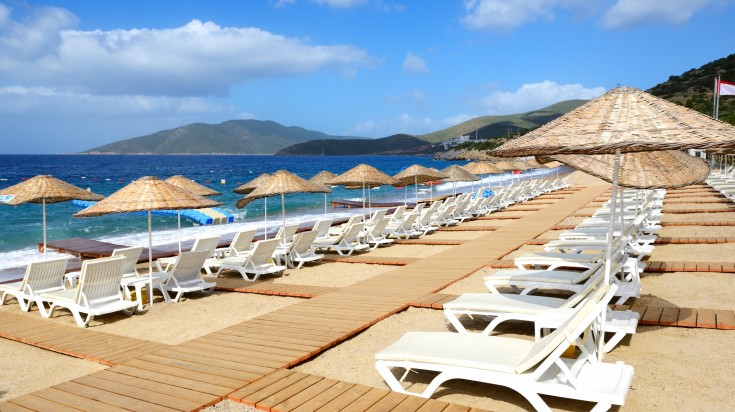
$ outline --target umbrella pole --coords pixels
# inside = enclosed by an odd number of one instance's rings
[[[46,207],[45,198],[42,198],[42,212],[43,234],[43,248],[44,260],[46,260],[47,256],[47,243],[46,222]]]
[[[268,233],[267,214],[267,198],[264,198],[264,239],[267,240],[268,238]]]
[[[324,212],[325,218],[327,215],[327,194],[325,191],[324,196]]]
[[[454,181],[453,184],[453,196],[456,197],[456,181]]]
[[[619,173],[621,152],[620,149],[616,149],[615,154],[615,158],[613,170],[613,184],[611,196],[611,212],[609,226],[609,231],[607,240],[607,244],[605,266],[605,285],[610,284],[611,272],[611,268],[612,248],[614,231],[616,199],[617,195]],[[605,311],[602,315],[603,319],[599,324],[600,332],[598,340],[598,347],[597,349],[599,362],[604,359],[604,320],[606,316]]]
[[[282,217],[283,231],[284,229],[282,240],[283,245],[285,246],[286,242],[285,234],[286,236],[285,229],[286,224],[285,215],[285,196],[282,192],[281,196],[282,210]]]
[[[153,286],[152,263],[152,229],[151,214],[151,210],[147,210],[148,224],[149,258],[149,301],[149,303],[152,307],[153,303]]]
[[[418,193],[417,178],[415,175],[415,181],[414,185],[415,189],[415,203],[418,204],[419,200]]]
[[[181,254],[181,244],[182,240],[181,233],[181,222],[180,218],[181,218],[180,210],[177,210],[177,218],[178,238],[178,253]]]
[[[407,204],[407,186],[404,186],[404,206],[408,205]]]

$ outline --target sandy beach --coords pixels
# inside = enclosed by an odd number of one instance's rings
[[[730,366],[730,351],[735,342],[734,331],[639,325],[637,333],[624,339],[621,345],[606,356],[606,362],[622,361],[635,367],[635,376],[623,410],[647,410],[696,411],[727,410],[732,408],[729,393],[735,382]],[[121,315],[100,316],[91,325],[91,330],[174,345],[297,303],[303,299],[244,293],[216,292],[209,296],[192,294],[178,304],[156,304],[131,318]],[[409,331],[452,331],[441,310],[408,308],[377,323],[350,339],[295,367],[298,371],[382,389],[388,388],[374,368],[374,354]],[[5,339],[0,339],[0,358],[5,366],[0,369],[0,400],[6,400],[106,368],[92,361],[74,358]],[[735,277],[728,273],[677,272],[646,274],[642,277],[642,294],[634,303],[658,306],[732,310],[735,299]],[[356,263],[327,262],[288,272],[269,281],[278,284],[324,286],[338,288],[350,286],[394,270],[393,266]],[[521,396],[505,388],[463,381],[450,381],[434,395],[434,399],[495,411],[527,411],[531,407]],[[735,243],[711,245],[657,245],[649,260],[704,261],[731,262],[735,252]],[[452,249],[452,245],[393,245],[368,252],[366,256],[425,258]],[[659,236],[735,236],[735,227],[676,226],[663,228]],[[437,292],[455,295],[467,292],[487,292],[481,277],[496,270],[485,267]],[[482,231],[446,231],[431,235],[425,239],[473,241],[492,232]],[[546,397],[553,411],[576,411],[590,408],[591,404]],[[498,330],[505,335],[532,340],[530,324],[510,323]],[[255,410],[230,401],[224,401],[204,410],[222,412]],[[477,220],[465,223],[465,227],[510,225],[515,219]],[[40,318],[37,309],[24,314],[13,301],[0,308],[0,312]],[[586,186],[604,184],[599,179],[576,172],[571,176],[574,183]],[[668,215],[664,220],[706,221],[709,214],[689,215]],[[65,311],[59,311],[49,322],[74,326],[73,318]],[[525,245],[502,258],[511,259],[524,253],[544,250],[542,246]],[[408,378],[415,390],[425,386],[427,376],[411,373]],[[735,220],[735,213],[714,213],[718,220]],[[524,216],[534,211],[510,212],[495,214],[499,216]],[[555,239],[559,232],[550,229],[538,238]],[[578,224],[581,218],[572,217],[562,220],[563,224]],[[471,323],[475,328],[483,328],[483,320],[477,319]],[[545,206],[529,204],[528,208],[541,208]]]

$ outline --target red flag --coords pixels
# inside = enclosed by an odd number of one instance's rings
[[[735,95],[735,83],[732,83],[720,80],[719,83],[719,94],[720,96],[731,95]]]

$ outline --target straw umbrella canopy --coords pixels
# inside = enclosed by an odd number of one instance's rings
[[[280,195],[282,208],[282,222],[285,229],[286,225],[285,218],[285,194],[300,193],[324,193],[332,190],[321,185],[317,185],[297,176],[294,174],[284,170],[277,170],[265,183],[254,190],[236,203],[236,208],[243,208],[253,200],[256,199]]]
[[[451,165],[441,170],[447,177],[443,179],[446,182],[452,182],[454,195],[456,195],[456,182],[460,181],[465,182],[470,182],[480,180],[475,174],[471,173],[464,168],[460,166],[456,165]]]
[[[269,173],[262,173],[262,174],[246,183],[234,189],[233,192],[239,194],[248,194],[255,190],[258,187],[266,183],[271,176]],[[264,202],[264,238],[267,239],[268,231],[268,223],[267,202],[267,198],[263,198]]]
[[[695,148],[702,149],[735,147],[735,127],[723,122],[633,88],[620,87],[611,90],[568,113],[540,127],[489,152],[491,155],[500,157],[569,154],[615,154],[613,165],[613,187],[612,198],[615,203],[621,153]],[[608,240],[606,280],[610,277],[609,269],[612,238],[613,220],[611,216]]]
[[[272,176],[268,173],[262,173],[262,174],[246,183],[237,187],[237,188],[233,189],[233,192],[239,194],[248,194],[264,183]]]
[[[442,179],[448,176],[447,175],[437,170],[416,164],[410,166],[393,176],[394,178],[398,180],[400,185],[405,187],[412,184],[415,186],[416,199],[418,202],[418,184]],[[404,195],[404,204],[406,203],[406,199]]]
[[[318,173],[308,180],[309,182],[329,188],[329,181],[337,176],[329,171],[325,170]],[[327,194],[330,192],[324,192],[324,213],[326,217],[327,211]]]
[[[46,226],[46,204],[62,202],[72,200],[80,200],[95,201],[100,200],[104,197],[72,185],[49,175],[39,175],[4,189],[0,191],[0,203],[12,206],[16,206],[26,203],[42,204],[43,249],[44,259],[47,257],[46,247],[47,243]]]
[[[479,161],[477,162],[471,163],[462,167],[471,173],[478,175],[482,175],[487,174],[488,176],[491,174],[502,173],[502,169],[499,168],[495,165],[487,161]]]
[[[116,213],[139,212],[146,211],[148,218],[148,230],[149,280],[151,284],[149,288],[150,302],[152,303],[152,233],[151,210],[173,210],[207,208],[221,205],[221,203],[198,195],[162,180],[154,176],[146,176],[134,181],[93,205],[86,208],[76,213],[73,217],[90,217]]]
[[[708,177],[710,170],[709,166],[704,159],[692,156],[677,150],[629,153],[622,154],[620,158],[618,185],[625,187],[650,189],[651,188],[678,188],[702,182]],[[613,182],[612,172],[615,156],[611,154],[603,155],[553,155],[552,158],[571,167],[600,178],[608,182]]]
[[[364,164],[360,164],[332,179],[329,183],[334,185],[351,186],[358,186],[364,188],[373,185],[375,187],[385,185],[398,185],[400,182],[392,176],[386,174],[371,166]],[[363,192],[363,209],[365,206],[365,197]]]
[[[207,187],[185,177],[181,175],[175,175],[166,179],[165,181],[176,186],[189,191],[200,196],[208,196],[219,195],[221,193]],[[181,217],[180,210],[177,210],[177,226],[179,234],[178,245],[178,250],[181,254]]]

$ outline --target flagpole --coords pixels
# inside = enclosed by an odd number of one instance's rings
[[[720,86],[721,79],[719,74],[717,78],[716,96],[715,115],[715,119],[718,120],[719,118],[719,113],[720,93]]]
[[[718,85],[718,77],[714,78],[714,83],[713,104],[713,114],[712,116],[715,120],[717,117],[717,105]]]

